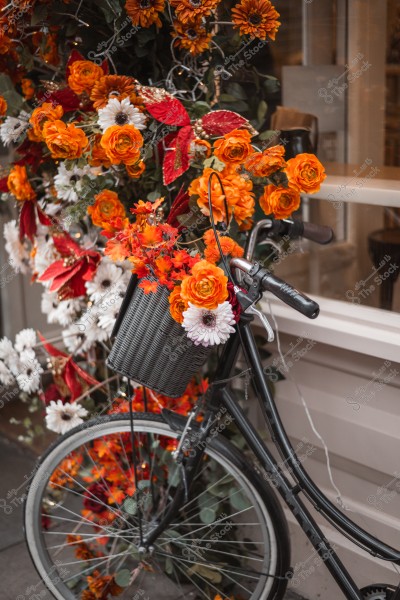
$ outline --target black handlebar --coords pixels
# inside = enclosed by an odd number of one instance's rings
[[[319,244],[327,244],[331,242],[334,236],[333,230],[329,227],[307,222],[303,222],[299,220],[275,220],[272,225],[272,232],[277,235],[282,236],[286,235],[293,239],[303,237]]]
[[[262,279],[262,286],[265,291],[269,291],[281,300],[310,319],[315,319],[319,313],[319,305],[314,301],[291,286],[279,278],[268,272]]]

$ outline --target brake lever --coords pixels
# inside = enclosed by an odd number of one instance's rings
[[[273,342],[275,338],[273,329],[272,328],[268,320],[262,311],[258,310],[252,303],[245,311],[247,313],[251,313],[259,317],[267,332],[268,336],[268,342]]]

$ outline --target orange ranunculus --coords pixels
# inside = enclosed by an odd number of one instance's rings
[[[227,164],[238,164],[243,162],[253,151],[251,144],[251,135],[248,130],[235,129],[214,142],[214,153],[216,157]]]
[[[228,279],[221,268],[215,266],[206,260],[201,260],[192,267],[192,274],[184,278],[181,285],[181,295],[184,301],[190,302],[196,306],[208,309],[214,309],[228,298],[228,292],[227,285]]]
[[[204,169],[204,170],[202,175],[191,182],[188,190],[190,194],[199,196],[197,200],[198,205],[203,213],[208,216],[210,215],[208,199],[208,181],[211,174],[216,171],[208,167]],[[217,178],[213,176],[212,180],[211,191],[211,202],[213,211],[213,215],[215,222],[226,220],[224,201],[225,196],[222,191],[221,187]],[[223,184],[225,183],[219,172],[218,174],[221,178]]]
[[[28,78],[24,78],[21,80],[21,84],[22,92],[26,100],[29,100],[34,96],[35,90],[32,80]]]
[[[220,252],[216,241],[214,231],[210,229],[204,234],[203,239],[206,246],[204,253],[205,259],[214,264],[220,262],[221,258]],[[217,231],[222,252],[225,256],[229,255],[233,257],[242,257],[244,253],[244,249],[233,239],[226,235],[221,235]]]
[[[120,164],[121,162],[127,165],[132,165],[138,162],[140,155],[140,150],[143,144],[143,137],[137,128],[130,124],[120,126],[116,125],[107,128],[101,139],[101,144],[112,164]]]
[[[297,191],[309,194],[319,191],[321,183],[326,179],[326,174],[323,166],[314,154],[302,153],[289,160],[285,169],[289,182],[289,186],[295,188]]]
[[[88,159],[89,165],[96,167],[103,166],[107,168],[111,166],[111,163],[104,149],[101,144],[102,134],[95,134],[94,141],[91,147],[90,157],[89,155]]]
[[[7,185],[9,190],[11,194],[13,194],[18,201],[25,201],[34,200],[36,197],[35,191],[33,189],[28,179],[26,168],[26,166],[14,165],[11,170],[8,177],[7,181]]]
[[[289,217],[293,212],[299,208],[300,204],[300,194],[296,189],[292,188],[277,187],[273,185],[269,185],[265,187],[263,195],[259,198],[260,206],[267,215],[273,213],[274,217],[278,219],[283,219]]]
[[[188,307],[187,301],[182,298],[181,293],[181,286],[178,286],[173,289],[168,299],[170,304],[170,312],[173,319],[179,323],[183,322],[183,313]]]
[[[110,190],[104,190],[95,196],[95,200],[94,204],[88,207],[87,211],[92,220],[93,224],[104,228],[109,230],[111,221],[119,217],[123,219],[126,215],[124,206],[119,199],[117,193]]]
[[[88,139],[83,131],[75,126],[73,123],[66,125],[62,120],[55,120],[53,121],[46,121],[43,127],[42,132],[43,138],[49,149],[53,158],[70,159],[75,159],[81,156],[88,145]]]
[[[99,65],[87,60],[77,60],[70,65],[69,69],[68,86],[77,94],[81,94],[85,92],[90,93],[96,82],[104,75],[104,71]]]
[[[42,132],[45,122],[49,121],[53,121],[60,120],[64,113],[62,106],[60,105],[53,106],[52,102],[45,102],[40,106],[34,109],[29,120],[32,126],[35,137],[39,140],[43,139]]]
[[[195,160],[202,160],[211,156],[211,144],[207,140],[199,139],[195,139],[190,145],[190,153],[191,157]]]
[[[277,145],[260,152],[255,152],[246,159],[244,163],[244,168],[256,177],[267,177],[286,166],[286,163],[284,159],[285,150],[282,145]]]
[[[4,116],[6,114],[7,110],[7,103],[4,97],[0,95],[0,117]]]
[[[143,160],[139,160],[137,163],[130,165],[126,165],[126,169],[127,173],[130,177],[134,179],[138,179],[146,169],[146,166]]]
[[[246,230],[250,228],[252,224],[251,218],[255,209],[254,193],[252,192],[253,186],[251,179],[239,175],[235,169],[228,167],[221,172],[225,187],[229,209],[233,211],[234,217],[238,224],[241,230]]]

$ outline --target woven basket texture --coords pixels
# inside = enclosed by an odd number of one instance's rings
[[[181,325],[174,320],[170,314],[168,298],[170,292],[163,286],[159,285],[156,293],[144,294],[143,290],[136,285],[131,298],[122,316],[115,340],[107,361],[108,366],[115,371],[155,391],[173,398],[182,395],[192,377],[204,364],[210,352],[209,348],[194,345],[187,337]]]

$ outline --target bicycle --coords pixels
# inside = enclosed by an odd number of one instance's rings
[[[301,494],[338,530],[374,556],[400,564],[400,552],[371,535],[342,513],[318,488],[305,471],[288,438],[269,388],[251,328],[256,303],[267,290],[309,318],[318,317],[319,305],[250,259],[259,239],[286,235],[293,239],[303,236],[320,243],[328,243],[332,237],[331,229],[297,221],[273,221],[266,219],[257,224],[249,236],[245,257],[230,260],[231,271],[247,290],[236,293],[243,309],[237,328],[224,347],[215,378],[206,395],[204,403],[185,418],[165,409],[160,414],[134,413],[130,401],[129,412],[111,415],[82,424],[57,441],[40,460],[25,502],[25,530],[28,547],[36,569],[57,600],[94,600],[116,595],[121,598],[140,598],[151,592],[173,598],[270,600],[283,598],[287,585],[293,574],[290,564],[290,542],[284,513],[276,497],[276,491],[289,508],[337,584],[343,597],[349,599],[400,600],[400,586],[377,584],[359,588],[304,504]],[[255,391],[274,442],[294,481],[289,479],[243,411],[228,386],[241,346],[245,355]],[[227,418],[233,421],[258,462],[254,467],[239,449],[221,434]],[[119,497],[111,481],[132,481],[132,495]],[[107,459],[114,479],[110,479],[96,463],[100,450]],[[83,576],[93,584],[89,591],[81,589]]]

